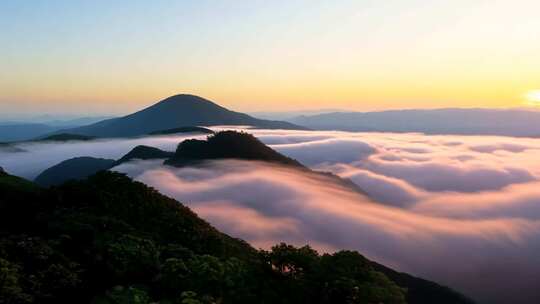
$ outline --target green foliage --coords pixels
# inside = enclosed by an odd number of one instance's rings
[[[285,284],[280,288],[293,294],[300,292],[301,296],[295,301],[301,302],[322,303],[355,303],[362,304],[367,303],[382,303],[397,304],[406,303],[404,290],[391,281],[383,274],[373,270],[369,261],[356,252],[348,251],[342,251],[332,254],[325,254],[321,256],[314,250],[308,246],[298,248],[283,243],[273,247],[271,251],[262,253],[267,263]]]
[[[270,252],[265,253],[269,263],[271,264],[274,269],[282,275],[294,278],[298,278],[314,270],[318,266],[319,258],[318,253],[310,247],[306,246],[299,248],[283,243],[274,246]]]
[[[8,174],[3,171],[0,171],[0,192],[2,196],[7,195],[14,192],[34,192],[39,190],[39,187],[35,184],[25,179],[14,176]]]
[[[130,235],[122,235],[107,244],[106,255],[106,262],[111,272],[115,274],[118,278],[130,278],[133,280],[150,278],[158,272],[159,262],[159,253],[153,241]]]
[[[342,303],[374,303],[397,304],[405,303],[406,291],[381,272],[374,269],[374,264],[356,252],[346,251],[321,255],[308,246],[298,248],[287,244],[276,245],[269,251],[257,251],[243,241],[222,234],[181,204],[138,182],[134,182],[122,174],[110,172],[101,172],[83,181],[76,181],[48,189],[26,190],[16,187],[0,194],[1,219],[0,224],[0,304],[37,303],[92,303],[101,304],[126,303],[142,304],[147,303],[177,304],[310,303],[319,304]],[[444,299],[449,293],[432,286],[427,289],[418,288],[415,294],[420,295],[430,292],[431,297]],[[464,300],[453,303],[468,303]]]
[[[146,291],[132,286],[128,287],[116,286],[110,290],[106,292],[105,296],[99,297],[93,300],[92,304],[147,304],[151,303],[151,299]]]
[[[24,293],[22,288],[20,284],[20,267],[11,263],[3,258],[0,258],[0,303],[28,303],[32,302],[32,297],[29,295]]]
[[[196,293],[191,291],[186,291],[181,294],[181,299],[180,303],[183,304],[203,304],[198,298]]]

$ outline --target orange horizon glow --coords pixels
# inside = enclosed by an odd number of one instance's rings
[[[96,3],[56,3],[55,14],[44,15],[37,4],[15,2],[0,13],[0,24],[8,42],[0,52],[0,112],[28,112],[127,113],[146,107],[169,96],[181,93],[196,94],[238,111],[278,111],[336,109],[363,111],[420,108],[505,108],[537,106],[540,102],[528,95],[540,87],[540,39],[539,2],[526,0],[517,5],[511,1],[485,2],[477,1],[456,1],[434,4],[413,0],[406,4],[390,4],[371,5],[354,2],[277,4],[243,3],[214,4],[185,2],[173,4],[156,3],[153,7],[141,6],[103,5]]]

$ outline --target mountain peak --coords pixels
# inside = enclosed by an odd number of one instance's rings
[[[187,94],[181,93],[182,94],[178,94],[170,96],[158,102],[156,105],[162,104],[181,103],[186,103],[190,104],[201,103],[209,104],[220,107],[217,104],[209,100],[199,96],[191,94]]]
[[[230,131],[222,131],[208,136],[206,140],[189,139],[184,141],[179,144],[173,157],[165,162],[166,164],[180,167],[184,165],[206,160],[229,159],[251,160],[271,162],[301,168],[306,168],[295,160],[287,157],[281,154],[267,146],[251,134],[228,130]]]
[[[62,133],[68,133],[99,137],[115,137],[144,135],[152,132],[191,126],[239,125],[248,125],[263,128],[286,129],[301,129],[303,128],[287,122],[257,119],[246,114],[237,112],[231,111],[207,99],[195,95],[187,94],[178,94],[166,98],[151,106],[126,116],[114,119],[105,120],[91,125],[65,130],[61,130]]]

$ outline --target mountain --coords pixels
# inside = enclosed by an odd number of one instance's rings
[[[109,169],[120,164],[136,159],[146,160],[151,159],[166,159],[172,157],[175,153],[163,151],[157,148],[141,145],[134,148],[118,160],[97,158],[85,156],[65,160],[45,170],[36,177],[34,181],[40,185],[46,187],[59,185],[69,180],[81,180],[100,171]]]
[[[36,191],[39,187],[33,183],[22,178],[8,174],[1,166],[0,168],[0,201],[7,198],[4,196],[7,195],[12,194],[19,191],[26,192],[30,191],[31,192]]]
[[[157,148],[143,145],[139,145],[134,148],[129,152],[121,158],[115,162],[114,166],[127,162],[134,159],[148,160],[149,159],[167,159],[173,157],[175,153],[161,150]]]
[[[375,112],[339,112],[308,116],[300,116],[290,120],[291,122],[314,129],[325,130],[396,132],[420,132],[430,134],[492,135],[534,137],[540,136],[540,111],[520,109],[436,109],[432,110],[398,110]]]
[[[247,133],[234,131],[221,131],[209,136],[204,140],[189,139],[184,141],[179,144],[176,151],[172,157],[164,162],[167,165],[179,167],[187,165],[192,165],[209,160],[228,159],[253,160],[266,162],[288,166],[297,170],[301,170],[306,174],[314,174],[336,184],[355,192],[366,194],[362,189],[349,179],[342,178],[330,172],[313,171],[297,161],[283,155],[267,146],[252,135]]]
[[[95,137],[76,134],[63,133],[59,133],[59,134],[50,135],[39,139],[39,140],[44,141],[62,141],[60,142],[67,141],[86,141],[90,140],[95,139]]]
[[[64,128],[82,126],[98,122],[107,119],[113,118],[113,116],[95,116],[89,117],[69,118],[60,119],[46,116],[36,119],[36,121],[40,120],[42,124],[43,123],[50,126],[60,127]]]
[[[69,180],[74,180],[83,179],[100,171],[109,169],[115,162],[114,160],[89,157],[78,157],[66,160],[45,170],[35,178],[35,182],[40,185],[46,187],[61,184]]]
[[[443,304],[466,303],[472,303],[472,301],[463,295],[447,287],[441,286],[434,282],[415,277],[406,273],[396,271],[381,264],[374,262],[370,262],[374,270],[384,273],[388,278],[395,282],[399,286],[406,286],[407,290],[407,301],[410,303],[415,303],[430,304],[434,303]],[[446,296],[441,297],[441,293]]]
[[[286,121],[294,118],[300,116],[307,116],[323,114],[328,113],[341,112],[343,111],[339,109],[330,108],[328,109],[311,110],[295,111],[270,111],[252,112],[248,113],[248,114],[261,119],[284,120]]]
[[[162,130],[150,132],[149,135],[165,135],[169,134],[186,133],[198,133],[211,134],[215,132],[207,128],[199,127],[180,127],[178,128],[177,128]]]
[[[59,128],[51,126],[45,124],[31,123],[9,123],[11,124],[0,125],[0,142],[11,142],[16,141],[27,140],[35,138],[59,130]]]
[[[316,304],[345,303],[381,303],[392,304],[411,303],[471,303],[456,293],[436,284],[418,284],[425,281],[410,276],[407,280],[394,281],[384,272],[392,269],[380,268],[357,252],[345,251],[321,255],[308,246],[296,247],[284,244],[275,245],[270,251],[258,251],[245,242],[222,233],[200,218],[187,207],[147,186],[116,172],[102,171],[84,180],[71,182],[52,188],[26,187],[33,184],[3,172],[0,176],[0,303],[137,303],[141,304],[158,303],[312,303]],[[412,301],[406,293],[410,286],[416,288],[416,298]]]
[[[227,159],[233,159],[254,160],[270,162],[302,168],[306,168],[302,164],[275,151],[261,142],[251,134],[233,131],[222,131],[207,137],[207,140],[188,139],[179,144],[173,157],[166,161],[165,164],[176,166],[181,166],[186,164],[190,164],[206,160]]]
[[[46,136],[65,128],[73,128],[103,120],[105,117],[88,117],[66,120],[47,120],[48,116],[43,117],[29,118],[24,121],[6,121],[0,122],[0,142],[8,142],[32,140]]]
[[[132,150],[116,161],[89,157],[79,157],[66,160],[45,170],[34,181],[43,186],[57,185],[71,179],[83,179],[101,170],[106,170],[135,159],[145,160],[154,159],[165,159],[164,164],[175,166],[196,165],[207,160],[228,159],[256,160],[290,166],[307,174],[315,174],[343,187],[358,193],[367,194],[363,190],[350,180],[342,178],[330,172],[320,172],[311,170],[295,160],[281,154],[261,142],[251,134],[233,131],[221,131],[211,135],[205,140],[188,139],[179,144],[176,152],[163,151],[157,148],[143,145],[136,146]]]
[[[61,132],[92,136],[105,137],[115,137],[144,135],[152,132],[188,126],[238,125],[247,125],[260,128],[285,129],[303,129],[303,128],[287,122],[257,119],[245,114],[231,111],[216,104],[208,100],[197,96],[185,94],[181,94],[166,98],[154,105],[135,113],[123,117],[106,120],[86,126],[65,130]]]

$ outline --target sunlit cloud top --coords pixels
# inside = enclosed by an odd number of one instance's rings
[[[167,96],[182,92],[198,94],[240,111],[333,108],[364,110],[396,108],[475,107],[506,107],[521,106],[528,101],[522,97],[540,86],[540,22],[538,1],[431,1],[152,1],[24,1],[9,0],[0,2],[0,112],[40,111],[122,113],[138,109]]]

